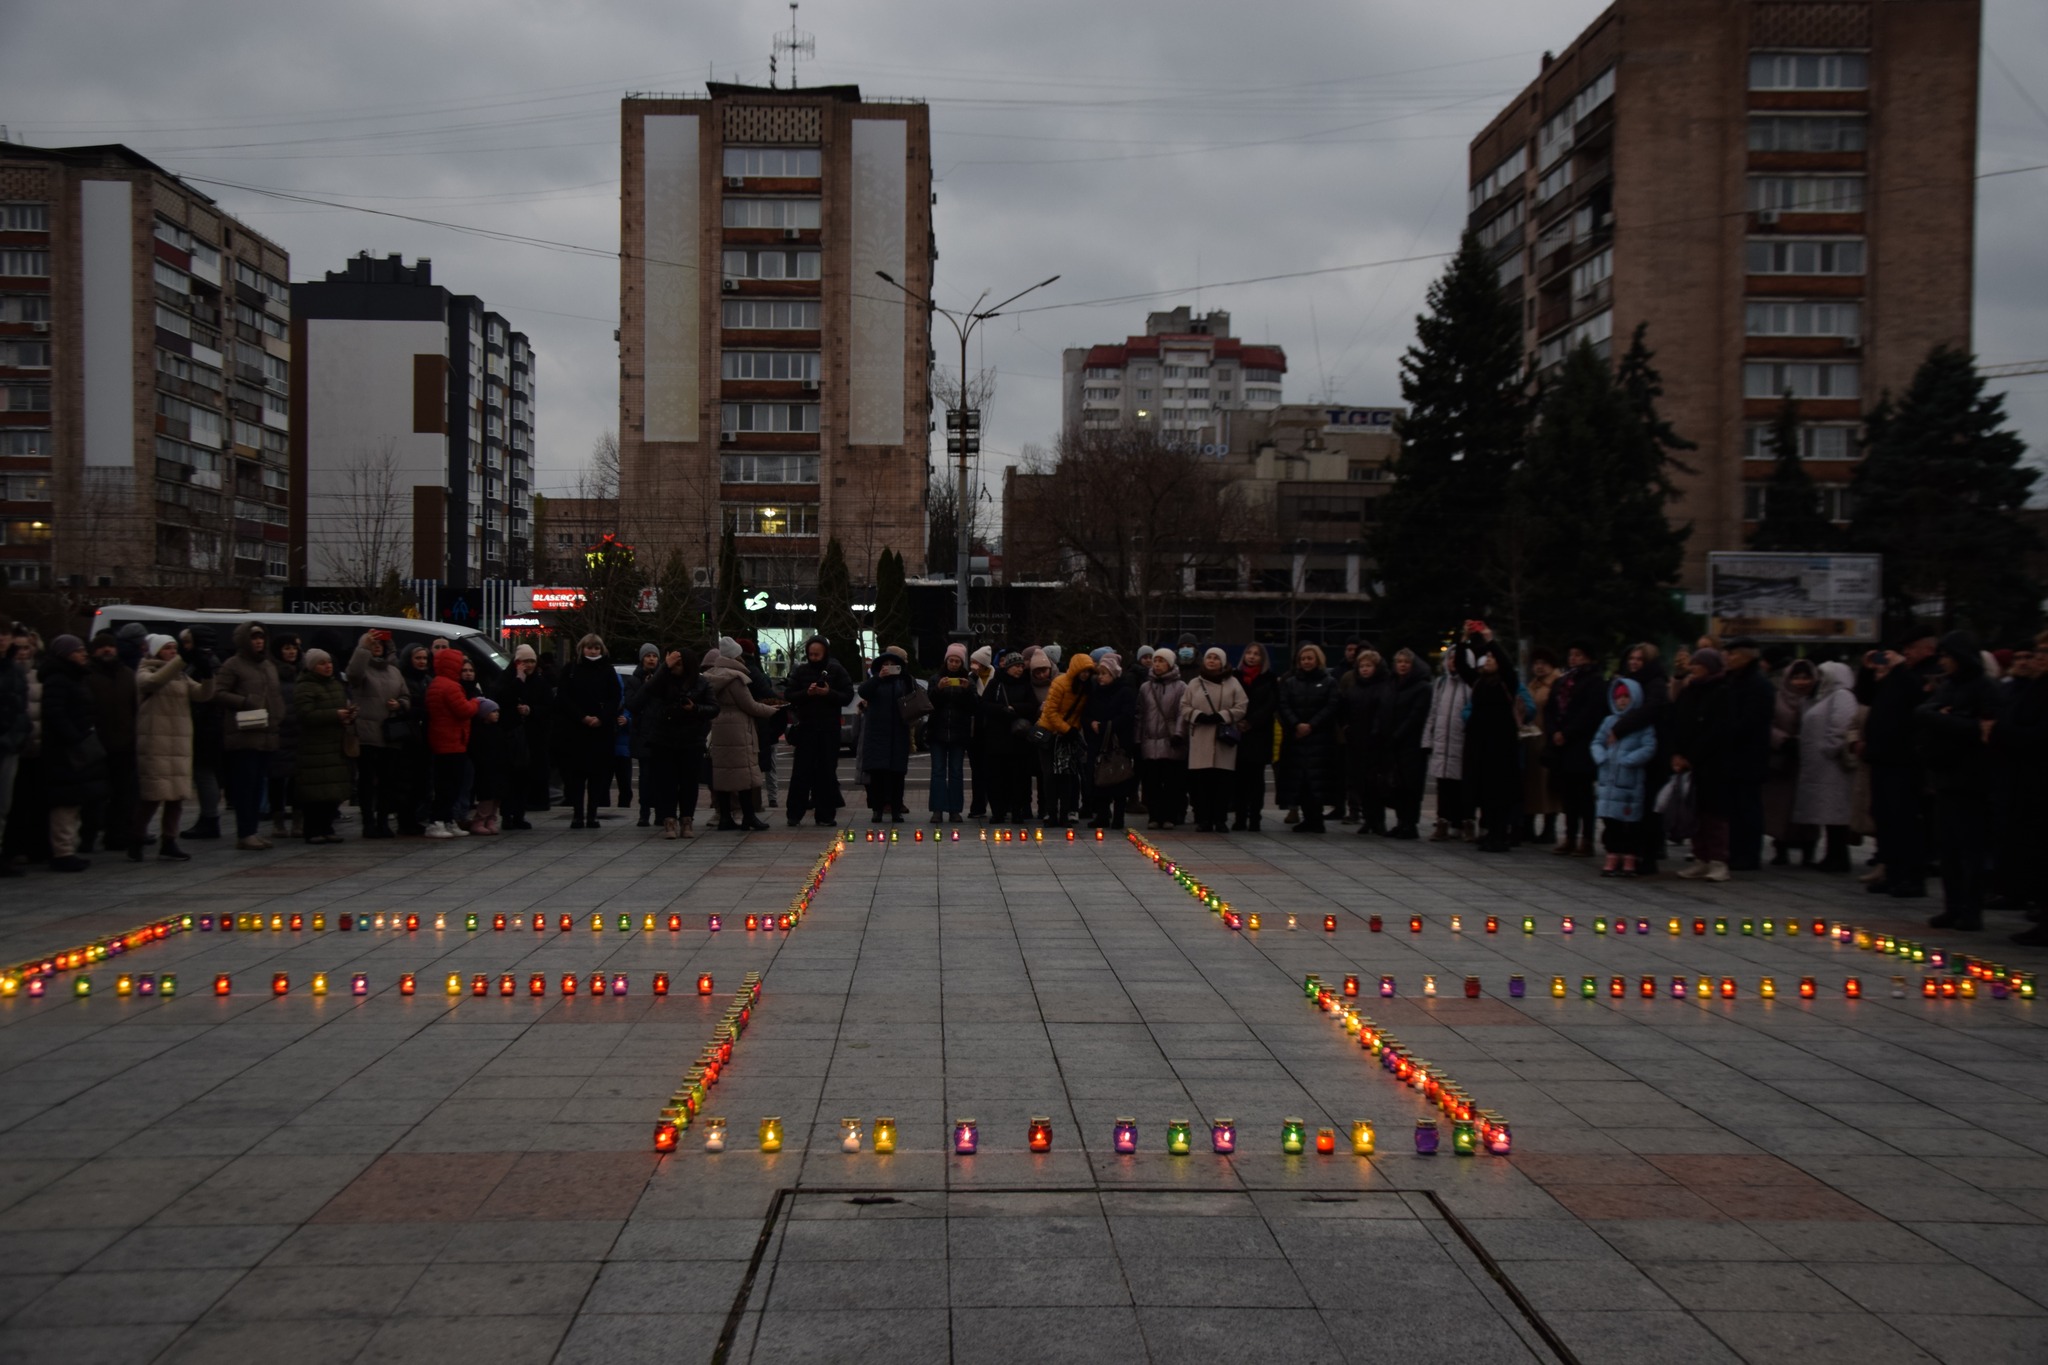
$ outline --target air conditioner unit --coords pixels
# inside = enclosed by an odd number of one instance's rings
[[[745,177],[741,176],[729,176],[725,178],[726,189],[739,189],[744,188],[745,182]]]
[[[727,292],[736,292],[739,282],[737,278],[733,277],[725,277],[722,281],[722,291]]]
[[[1774,209],[1765,209],[1757,211],[1757,219],[1760,226],[1774,226],[1778,224],[1780,215],[1779,211]]]
[[[691,584],[693,588],[708,588],[713,586],[713,575],[711,569],[699,567],[691,570]]]
[[[1614,221],[1614,215],[1612,211],[1608,211],[1600,214],[1597,219],[1596,226],[1601,227],[1609,227],[1613,225]]]
[[[786,227],[783,231],[783,238],[787,241],[795,241],[800,240],[800,229],[792,227]]]
[[[47,321],[36,321],[31,323],[31,330],[33,333],[44,334],[48,333],[50,329],[50,323]]]
[[[806,391],[815,392],[819,390],[820,386],[820,381],[816,377],[808,378],[803,381],[803,386]]]
[[[1859,333],[1842,337],[1843,348],[1849,350],[1860,350],[1863,345],[1863,338]]]

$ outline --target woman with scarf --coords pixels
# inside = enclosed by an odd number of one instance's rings
[[[1180,703],[1185,689],[1172,650],[1154,650],[1149,657],[1149,671],[1136,688],[1137,733],[1139,748],[1138,765],[1149,829],[1174,829],[1185,818],[1188,732]]]
[[[1212,647],[1203,654],[1199,668],[1182,694],[1182,715],[1188,727],[1188,784],[1198,833],[1226,833],[1235,759],[1244,739],[1241,728],[1249,705],[1243,687],[1227,667],[1227,657],[1221,648]]]
[[[1124,829],[1124,804],[1136,786],[1135,767],[1131,777],[1107,781],[1101,766],[1106,758],[1116,753],[1134,761],[1138,750],[1136,734],[1137,705],[1132,689],[1124,682],[1117,654],[1107,652],[1095,665],[1094,680],[1082,708],[1080,729],[1086,746],[1084,778],[1091,790],[1087,804],[1093,815],[1091,827]]]

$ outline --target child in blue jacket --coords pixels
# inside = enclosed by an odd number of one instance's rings
[[[1643,847],[1648,785],[1646,768],[1656,753],[1655,729],[1640,730],[1616,739],[1613,733],[1621,714],[1643,703],[1640,684],[1629,678],[1617,678],[1609,685],[1609,716],[1603,720],[1590,748],[1596,767],[1596,813],[1605,821],[1607,857],[1601,875],[1605,877],[1637,877],[1640,858],[1650,851]]]

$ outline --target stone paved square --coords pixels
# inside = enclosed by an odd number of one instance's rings
[[[2035,1000],[1921,997],[1929,966],[1760,923],[1839,921],[2034,970],[2040,957],[1877,917],[1848,880],[1774,871],[1725,885],[1602,882],[1578,861],[1332,835],[1158,836],[1159,848],[1262,927],[1234,933],[1122,838],[939,842],[853,840],[793,933],[745,931],[743,916],[784,911],[830,839],[826,830],[662,842],[615,821],[592,834],[549,820],[534,835],[445,846],[357,844],[98,875],[0,910],[0,959],[15,961],[175,913],[327,916],[328,929],[181,933],[0,1001],[0,1359],[123,1360],[1179,1360],[1200,1353],[1250,1360],[2037,1360],[2048,1323],[2048,1063]],[[1361,1011],[1512,1123],[1509,1157],[1416,1153],[1409,1130],[1436,1112],[1302,994],[1303,974],[1359,978]],[[748,971],[763,974],[763,997],[705,1109],[730,1120],[728,1150],[707,1154],[700,1122],[667,1157],[653,1151],[654,1123]],[[1338,1132],[1336,1155],[1281,1153],[1286,1118]],[[176,973],[175,998],[116,994],[118,975]],[[1235,1118],[1237,1154],[1210,1152],[1208,1122]],[[950,1123],[977,1119],[980,1151],[953,1156]],[[397,927],[340,933],[340,914],[398,916]],[[1352,1120],[1376,1123],[1376,1155],[1349,1154]],[[877,1115],[899,1123],[895,1154],[871,1150]],[[762,1116],[783,1119],[783,1150],[757,1151]],[[1193,1125],[1190,1155],[1166,1153],[1168,1122]],[[592,997],[591,974],[628,977],[629,994]],[[1027,1151],[1027,1125],[1050,1119],[1051,1150]],[[862,1150],[841,1151],[841,1117],[861,1119]],[[1136,1122],[1137,1152],[1112,1150],[1117,1120]]]

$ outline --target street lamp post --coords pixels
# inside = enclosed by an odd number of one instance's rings
[[[1002,309],[1021,298],[1060,279],[1059,274],[1033,285],[986,309],[981,306],[989,291],[984,291],[971,308],[960,311],[941,308],[932,298],[917,295],[886,272],[877,270],[876,275],[934,314],[945,317],[955,330],[960,344],[960,391],[957,406],[958,422],[948,422],[949,441],[958,457],[956,533],[956,594],[955,633],[965,638],[969,630],[969,574],[971,551],[969,530],[972,506],[968,485],[968,456],[979,450],[979,410],[969,408],[967,372],[968,342],[977,325],[999,315]]]

